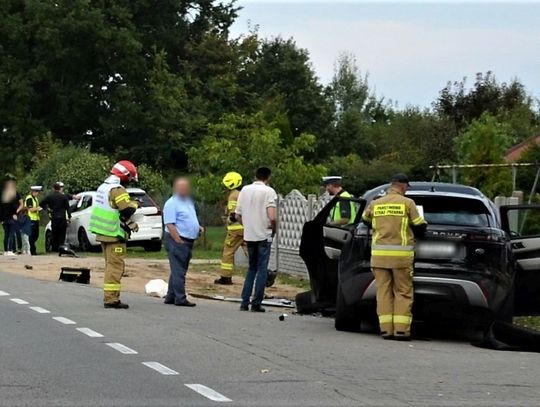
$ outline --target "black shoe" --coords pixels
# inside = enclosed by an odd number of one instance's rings
[[[172,299],[165,298],[164,303],[165,304],[174,304],[175,302],[174,298]]]
[[[120,301],[116,301],[118,302],[110,303],[106,303],[104,304],[104,308],[109,309],[128,309],[129,307],[129,305]]]
[[[397,341],[402,341],[406,342],[411,341],[411,337],[408,335],[395,335],[393,339]]]
[[[220,277],[220,278],[215,280],[214,283],[214,284],[219,285],[233,285],[232,278],[233,277]]]
[[[182,302],[176,302],[173,304],[177,306],[190,307],[195,307],[196,305],[196,304],[191,302],[187,300],[186,300]]]
[[[255,305],[257,306],[252,306],[251,309],[252,312],[258,312],[263,313],[267,311],[261,306],[259,305]]]
[[[392,335],[381,335],[382,339],[386,340],[390,340],[394,339],[394,336]]]
[[[242,304],[239,309],[241,310],[239,311],[249,311],[249,306],[247,305]]]

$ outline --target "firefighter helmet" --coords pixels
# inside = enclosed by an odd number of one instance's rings
[[[228,172],[224,177],[222,182],[228,189],[233,190],[239,188],[242,184],[242,177],[239,173],[235,172]]]
[[[111,170],[111,174],[118,176],[121,180],[123,182],[138,181],[138,174],[136,166],[132,162],[125,160],[123,160],[116,163]]]

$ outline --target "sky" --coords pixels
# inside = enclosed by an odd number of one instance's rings
[[[499,81],[508,81],[517,77],[533,97],[540,98],[540,1],[436,1],[418,0],[414,3],[401,0],[380,0],[376,2],[363,0],[238,0],[237,4],[243,8],[232,29],[232,34],[237,37],[256,25],[261,36],[272,37],[294,38],[299,46],[309,51],[314,71],[325,85],[332,79],[336,58],[345,51],[354,54],[361,72],[369,74],[369,81],[377,95],[397,102],[400,107],[411,105],[429,107],[440,91],[449,81],[457,81],[467,77],[470,84],[478,72],[493,71]]]

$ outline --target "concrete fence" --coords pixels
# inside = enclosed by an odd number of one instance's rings
[[[312,220],[315,216],[331,199],[329,195],[325,194],[319,197],[312,195],[305,196],[297,190],[294,190],[287,195],[278,197],[278,231],[272,249],[269,268],[288,274],[299,275],[304,275],[308,273],[302,260],[299,255],[299,250],[303,226],[307,221]]]

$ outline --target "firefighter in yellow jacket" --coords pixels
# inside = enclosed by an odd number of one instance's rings
[[[408,177],[404,174],[395,174],[386,195],[371,202],[362,216],[364,222],[371,225],[373,229],[371,261],[371,265],[377,287],[377,312],[379,319],[381,334],[384,339],[410,340],[410,329],[412,321],[413,289],[413,270],[415,235],[422,235],[425,231],[427,224],[419,213],[414,201],[404,196],[409,186]]]
[[[230,190],[227,201],[226,214],[227,234],[224,245],[221,263],[221,274],[220,278],[215,280],[215,284],[226,285],[233,285],[232,278],[234,267],[234,257],[236,252],[244,243],[244,227],[237,221],[235,212],[242,182],[242,176],[236,172],[228,172],[223,179],[223,184]]]
[[[131,232],[138,232],[138,225],[130,219],[138,207],[137,203],[131,200],[125,187],[129,182],[138,180],[137,170],[134,164],[124,160],[115,164],[111,170],[111,174],[98,189],[96,195],[90,220],[90,231],[96,235],[96,239],[101,242],[105,260],[104,291],[104,308],[125,309],[129,308],[128,304],[120,302],[121,281],[125,268],[126,243],[130,236]]]

